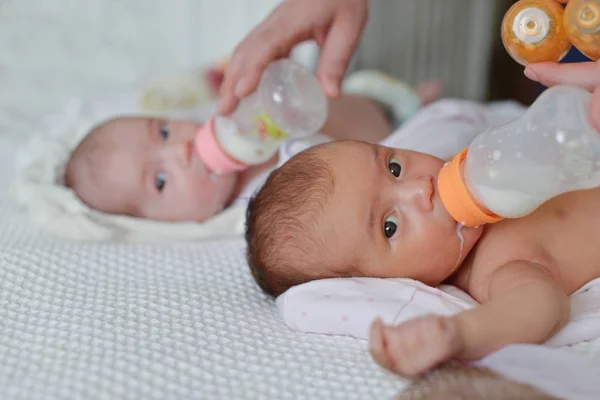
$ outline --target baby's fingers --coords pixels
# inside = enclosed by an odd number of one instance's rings
[[[371,326],[369,339],[370,353],[374,360],[385,369],[391,370],[393,363],[389,356],[385,334],[385,329],[383,323],[380,319],[376,319]]]
[[[591,92],[600,85],[600,62],[595,62],[573,63],[564,64],[549,62],[529,64],[525,70],[525,75],[532,80],[539,82],[544,85],[549,87],[559,85],[571,85],[583,88]]]

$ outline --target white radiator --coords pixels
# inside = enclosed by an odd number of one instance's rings
[[[490,52],[492,43],[500,34],[496,29],[496,21],[500,18],[496,14],[498,0],[370,0],[370,12],[369,21],[359,49],[354,60],[353,68],[381,68],[414,85],[428,79],[440,79],[445,82],[447,95],[480,100],[484,99],[486,94]]]

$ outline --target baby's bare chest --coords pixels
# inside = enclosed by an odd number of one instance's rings
[[[473,274],[484,276],[489,275],[496,269],[512,261],[521,260],[532,262],[544,267],[566,291],[570,293],[592,279],[600,276],[600,188],[596,190],[566,194],[550,201],[528,216],[517,220],[506,220],[489,227],[477,246],[472,265]]]

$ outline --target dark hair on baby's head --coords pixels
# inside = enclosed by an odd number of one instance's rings
[[[298,154],[272,173],[258,193],[250,199],[247,210],[246,219],[247,258],[253,277],[266,294],[277,297],[291,287],[317,279],[337,276],[331,259],[330,239],[319,230],[321,218],[334,189],[335,181],[333,170],[327,161],[320,156],[321,145],[313,147]],[[332,275],[326,277],[328,269]]]

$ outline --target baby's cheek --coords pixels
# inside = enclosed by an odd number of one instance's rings
[[[195,207],[200,208],[208,213],[220,210],[222,206],[217,189],[214,185],[209,182],[194,181],[188,186],[189,196],[193,200]]]

